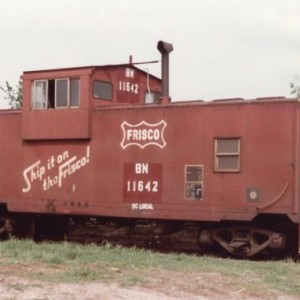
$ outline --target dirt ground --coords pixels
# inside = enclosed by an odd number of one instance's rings
[[[0,274],[0,299],[3,300],[65,300],[116,300],[176,300],[180,299],[185,300],[207,300],[232,299],[251,300],[258,299],[295,300],[299,298],[276,294],[269,293],[263,294],[253,294],[245,286],[234,290],[225,284],[224,278],[220,278],[218,274],[211,274],[203,277],[195,278],[195,282],[185,282],[184,278],[177,278],[177,273],[167,272],[162,274],[153,274],[153,278],[160,278],[151,281],[144,285],[136,285],[132,287],[124,287],[113,284],[105,284],[101,282],[69,283],[56,283],[37,280],[30,281],[30,280],[21,276]],[[202,282],[202,287],[199,291],[199,282]]]

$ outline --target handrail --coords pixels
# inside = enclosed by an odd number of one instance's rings
[[[257,207],[257,211],[261,211],[272,206],[278,202],[280,200],[287,190],[291,181],[292,177],[293,170],[293,166],[291,163],[289,166],[289,177],[286,184],[285,185],[277,197],[273,200],[265,204],[263,204]]]

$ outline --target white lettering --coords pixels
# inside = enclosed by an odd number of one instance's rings
[[[64,151],[62,154],[58,155],[57,159],[56,159],[58,164],[62,163],[64,161],[69,158],[69,153],[68,151]]]
[[[136,83],[134,83],[126,81],[119,81],[119,90],[123,92],[127,92],[133,94],[138,94],[139,92],[139,85]]]
[[[136,163],[135,166],[135,174],[148,174],[149,172],[149,164],[147,163]]]
[[[128,129],[126,132],[126,140],[129,141],[147,141],[145,140],[154,141],[158,141],[160,138],[160,130],[158,129]]]
[[[74,164],[72,164],[76,159],[76,155],[69,160],[63,164],[59,166],[58,184],[59,187],[63,186],[62,185],[62,180],[66,178],[68,176],[75,172],[74,168]]]
[[[62,152],[56,156],[52,155],[47,159],[43,165],[40,159],[25,169],[24,169],[23,173],[23,177],[25,181],[25,186],[22,190],[23,194],[31,191],[32,185],[35,181],[40,181],[42,189],[45,191],[55,186],[61,187],[64,179],[86,166],[89,162],[90,154],[90,146],[87,146],[85,155],[78,159],[76,155],[70,158],[69,151]],[[57,174],[52,175],[53,172]]]
[[[123,139],[120,145],[124,149],[130,146],[135,145],[141,147],[142,149],[150,145],[159,146],[162,150],[166,145],[164,138],[164,130],[167,125],[165,121],[161,120],[160,122],[153,124],[148,123],[144,121],[137,124],[133,125],[124,121],[121,125],[123,132]]]
[[[33,170],[37,170],[39,166],[41,163],[41,161],[39,160],[27,168],[23,171],[23,176],[27,185],[26,187],[22,189],[23,194],[24,193],[28,192],[31,188],[31,183],[38,178],[36,174],[38,174]],[[29,173],[31,174],[28,174]]]
[[[43,184],[43,190],[45,191],[54,186],[58,184],[58,176],[54,176],[54,177],[47,176],[47,177],[48,178],[44,179]]]
[[[154,210],[154,207],[152,203],[132,203],[131,205],[131,209],[134,210]]]
[[[157,193],[159,190],[159,186],[158,181],[150,181],[152,180],[147,181],[137,180],[139,181],[133,180],[128,180],[127,183],[127,192],[144,192]]]
[[[128,78],[134,78],[134,70],[129,68],[126,68],[125,72],[125,76]]]

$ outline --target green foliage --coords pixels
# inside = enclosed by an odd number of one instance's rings
[[[4,99],[7,100],[8,100],[10,108],[13,109],[21,109],[22,107],[22,80],[20,80],[14,89],[7,80],[5,83],[5,86],[0,86],[0,90],[4,92],[5,96]]]
[[[295,97],[300,98],[300,78],[297,76],[295,76],[296,83],[292,82],[291,84],[290,82],[290,90],[291,94],[297,96]]]

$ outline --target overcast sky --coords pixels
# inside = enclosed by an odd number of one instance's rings
[[[251,98],[270,96],[290,96],[289,84],[296,75],[300,75],[300,0],[145,0],[0,0],[0,85],[4,86],[5,80],[15,85],[23,71],[76,66],[127,63],[132,53],[134,61],[144,61],[160,59],[160,54],[156,48],[158,40],[164,40],[173,44],[174,49],[170,57],[170,93],[173,100],[213,99],[238,97]],[[160,77],[160,64],[140,66]],[[0,107],[4,107],[5,103],[0,93]]]

